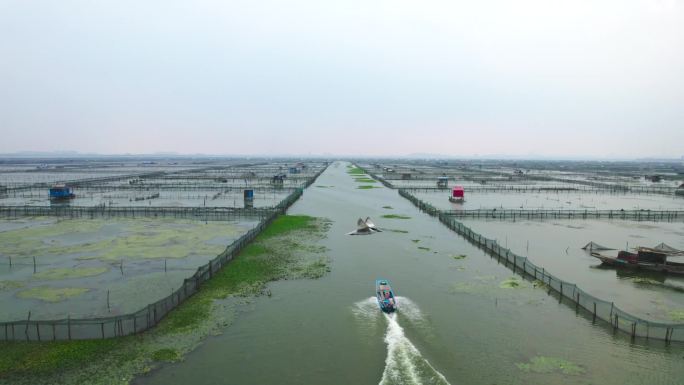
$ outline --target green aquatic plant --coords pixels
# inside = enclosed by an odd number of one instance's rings
[[[205,223],[188,220],[154,219],[143,218],[134,220],[126,219],[111,220],[107,223],[120,226],[106,236],[98,233],[106,222],[101,219],[73,219],[50,222],[41,222],[37,225],[0,233],[0,242],[3,246],[0,255],[10,255],[14,258],[29,258],[36,255],[39,262],[65,256],[82,260],[98,259],[105,261],[129,259],[182,258],[193,255],[214,256],[225,249],[225,244],[210,241],[227,237],[235,238],[243,228],[222,222]],[[73,241],[73,234],[78,234],[82,241]],[[64,239],[71,239],[68,243]]]
[[[363,169],[356,167],[352,167],[346,172],[349,174],[353,176],[361,176],[366,174]]]
[[[411,241],[414,243],[416,243],[420,242],[420,239],[412,239]]]
[[[419,246],[418,249],[425,251],[430,251],[431,249],[427,247]]]
[[[365,189],[363,190],[372,189],[381,188],[381,187],[369,185],[361,185],[356,187],[358,188],[356,189]]]
[[[87,277],[99,275],[106,272],[110,269],[106,267],[93,267],[89,268],[58,268],[40,271],[33,275],[33,278],[41,280],[56,280]]]
[[[502,288],[506,289],[511,288],[521,288],[526,287],[524,283],[519,279],[516,277],[511,277],[499,283],[499,287]]]
[[[48,302],[58,302],[80,295],[89,291],[91,289],[85,288],[59,288],[44,286],[38,286],[17,293],[17,297],[24,299],[36,299]]]
[[[179,358],[194,349],[207,336],[220,333],[231,322],[235,315],[234,301],[245,301],[238,298],[247,292],[262,294],[265,282],[283,277],[291,278],[319,276],[322,270],[328,271],[328,259],[308,250],[320,250],[320,248],[308,247],[324,237],[331,223],[327,220],[304,216],[280,216],[275,220],[227,266],[216,273],[213,278],[202,285],[200,290],[167,315],[157,327],[135,336],[101,340],[81,340],[49,342],[0,342],[0,381],[15,384],[52,383],[57,375],[63,383],[126,384],[137,374],[149,372],[157,366],[156,361]],[[297,249],[288,249],[293,244],[299,245]],[[233,300],[220,300],[232,295]],[[292,266],[304,266],[298,270]]]
[[[5,280],[7,281],[0,281],[0,291],[5,290],[9,290],[23,287],[25,286],[25,282],[17,281]]]
[[[157,350],[152,353],[152,358],[154,361],[173,362],[178,362],[181,358],[180,352],[175,349],[171,348],[163,348],[158,350]]]
[[[567,375],[578,375],[586,372],[583,368],[569,361],[560,358],[540,356],[535,356],[527,363],[516,363],[516,366],[521,370],[525,372],[544,373],[560,372]]]
[[[406,230],[396,229],[383,229],[390,232],[406,234],[410,232]]]
[[[364,177],[362,178],[355,178],[355,181],[361,183],[377,183],[377,181],[376,180],[371,178]]]
[[[452,259],[453,258],[457,260],[465,259],[466,257],[466,255],[465,254],[461,254],[459,255],[452,255]]]
[[[391,219],[411,219],[411,217],[403,215],[393,214],[386,214],[381,216],[382,218]]]
[[[393,209],[393,207],[391,206],[382,206],[383,209]]]
[[[671,310],[667,312],[670,319],[676,322],[684,322],[684,310]]]
[[[661,285],[661,282],[658,281],[653,279],[642,277],[634,277],[632,280],[634,283],[648,285]]]

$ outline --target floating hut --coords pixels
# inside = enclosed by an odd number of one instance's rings
[[[684,183],[683,183],[676,189],[675,194],[675,195],[679,196],[683,196],[684,198]]]
[[[278,185],[283,185],[284,181],[284,180],[287,176],[287,175],[283,173],[281,173],[274,175],[271,179],[271,184]]]
[[[56,200],[71,199],[75,197],[75,195],[72,191],[70,187],[64,184],[57,184],[52,186],[49,190],[49,198],[52,200]]]
[[[245,189],[244,192],[243,196],[244,200],[244,206],[245,208],[249,208],[253,207],[254,197],[254,190],[252,189]]]
[[[453,203],[460,203],[464,202],[464,188],[461,186],[456,186],[452,189],[452,193],[450,197],[449,196],[449,201]]]

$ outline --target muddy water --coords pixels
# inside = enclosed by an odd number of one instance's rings
[[[137,384],[534,384],[676,384],[684,377],[684,349],[679,345],[666,346],[658,341],[630,343],[628,338],[612,335],[606,326],[595,325],[541,290],[526,283],[517,288],[507,288],[501,284],[512,276],[511,272],[477,250],[432,218],[420,213],[394,191],[384,188],[360,191],[343,164],[335,163],[315,183],[333,188],[309,188],[290,213],[326,216],[335,222],[323,242],[332,260],[332,272],[321,279],[277,282],[270,285],[273,296],[255,299],[222,334],[207,341],[183,361],[136,379]],[[398,297],[399,310],[396,316],[387,317],[379,313],[370,299],[378,276],[390,279]],[[368,236],[346,236],[354,228],[357,217],[370,215],[384,232]],[[578,369],[565,374],[561,367],[526,365],[532,362],[556,362],[560,360],[571,362]],[[380,216],[389,213],[407,215],[412,219],[385,219]],[[409,233],[395,232],[386,229],[404,230]]]

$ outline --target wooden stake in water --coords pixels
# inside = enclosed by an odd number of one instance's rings
[[[9,258],[9,265],[11,269],[12,266],[12,261],[11,256],[7,257]]]
[[[36,259],[34,255],[33,257],[33,272],[35,275],[36,271]]]
[[[110,309],[110,290],[107,290],[107,305],[108,311],[112,311]]]
[[[165,257],[164,262],[164,271],[167,272],[167,260]]]
[[[121,259],[120,267],[121,275],[123,275],[123,259]]]

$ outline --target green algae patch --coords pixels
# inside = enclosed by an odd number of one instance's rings
[[[329,270],[329,259],[320,255],[321,247],[314,247],[316,242],[324,237],[330,225],[329,221],[323,219],[303,216],[279,216],[251,243],[227,265],[201,286],[198,292],[168,314],[157,327],[134,336],[102,340],[43,342],[0,342],[0,383],[5,382],[15,385],[31,385],[41,383],[54,383],[56,378],[63,384],[127,384],[138,374],[146,373],[167,362],[182,360],[183,356],[193,350],[208,336],[218,334],[235,318],[235,305],[249,300],[242,296],[263,293],[265,282],[281,278],[310,278],[319,277]]]
[[[390,232],[405,234],[409,233],[409,231],[400,229],[383,229]]]
[[[9,290],[24,287],[26,283],[19,281],[14,281],[8,280],[6,281],[0,281],[0,291],[5,290]]]
[[[635,283],[645,285],[661,285],[661,282],[658,281],[653,279],[641,277],[636,277],[631,280]]]
[[[427,247],[419,246],[418,249],[425,251],[430,251],[431,249]]]
[[[420,239],[412,239],[411,241],[414,243],[416,243],[420,242]]]
[[[684,310],[671,310],[667,312],[670,319],[676,322],[684,322]]]
[[[359,185],[361,186],[357,186],[357,189],[367,190],[368,189],[372,189],[381,188],[381,187],[370,185]]]
[[[457,260],[461,260],[466,258],[466,255],[465,254],[462,254],[458,255],[452,255],[452,258]]]
[[[383,209],[393,209],[393,207],[391,206],[382,206]]]
[[[59,258],[74,258],[80,260],[90,260],[117,261],[123,259],[185,258],[189,256],[203,256],[212,257],[219,254],[225,249],[225,245],[211,241],[220,238],[239,236],[242,231],[241,227],[219,222],[203,223],[191,220],[161,219],[146,219],[119,219],[112,221],[100,219],[68,219],[36,224],[15,230],[0,232],[0,242],[3,246],[0,254],[19,259],[24,258],[29,262],[31,257],[38,256],[38,261]]]
[[[159,326],[175,331],[183,331],[191,328],[210,313],[212,301],[234,295],[243,297],[262,294],[267,282],[283,278],[293,279],[300,278],[316,278],[322,276],[328,269],[328,261],[319,257],[320,253],[326,249],[308,247],[315,241],[323,237],[330,225],[329,221],[308,216],[298,216],[284,215],[277,218],[234,258],[227,267],[221,270],[209,281],[203,284],[201,291],[171,314],[179,313],[174,317],[169,317],[168,322]]]
[[[511,277],[501,282],[500,281],[499,287],[505,289],[509,289],[522,288],[526,287],[522,280],[521,280],[516,277]]]
[[[577,375],[582,374],[586,371],[581,367],[569,361],[559,358],[540,356],[535,356],[527,363],[516,363],[516,366],[521,370],[525,372],[544,373],[550,373],[559,372],[568,375]]]
[[[48,302],[59,302],[88,292],[91,289],[85,288],[57,288],[45,286],[39,286],[18,292],[17,297],[24,299],[36,299]]]
[[[403,215],[393,214],[386,214],[381,216],[382,218],[391,219],[411,219],[411,217]]]
[[[350,167],[347,171],[347,173],[353,176],[362,176],[366,174],[364,170],[360,168],[356,167]]]
[[[38,272],[32,276],[33,278],[41,280],[57,280],[66,279],[87,277],[99,275],[106,272],[110,269],[106,267],[93,267],[91,268],[57,268]]]
[[[355,181],[359,183],[376,183],[378,182],[374,179],[365,177],[360,177],[362,178],[355,178]]]
[[[180,360],[181,356],[180,352],[175,349],[171,348],[163,348],[156,351],[152,353],[152,358],[154,361],[167,362],[176,362]]]

